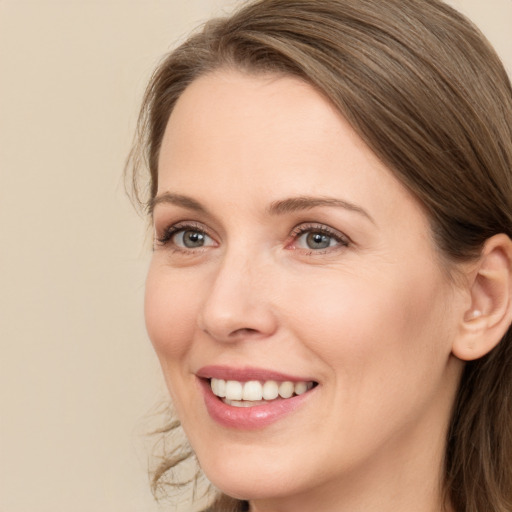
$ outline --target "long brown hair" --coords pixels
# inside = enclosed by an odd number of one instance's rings
[[[512,87],[501,62],[479,30],[455,10],[438,0],[261,0],[247,4],[230,17],[211,21],[161,62],[148,87],[139,119],[138,140],[130,159],[136,198],[146,205],[156,193],[158,182],[158,156],[163,134],[174,105],[186,87],[198,77],[216,69],[229,67],[252,73],[283,73],[303,78],[325,95],[379,158],[422,203],[430,219],[432,231],[448,269],[450,262],[468,260],[478,255],[486,239],[499,232],[512,236]],[[500,344],[484,358],[466,364],[454,408],[446,448],[444,484],[448,500],[457,512],[512,511],[512,333],[510,328]],[[169,457],[155,476],[155,488],[180,459]],[[224,497],[212,510],[242,510],[243,504]],[[150,179],[140,171],[147,167]]]

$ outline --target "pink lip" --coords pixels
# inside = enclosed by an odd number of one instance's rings
[[[311,390],[303,394],[286,399],[276,399],[266,404],[252,407],[236,407],[226,404],[212,392],[208,378],[218,378],[244,381],[253,380],[304,381],[312,380],[294,377],[270,371],[253,368],[236,369],[223,367],[212,366],[202,368],[197,374],[199,383],[204,399],[206,408],[211,418],[222,426],[240,430],[252,430],[264,428],[290,414],[304,404],[311,396],[317,388]]]
[[[293,376],[282,373],[254,367],[234,368],[226,366],[212,366],[204,366],[195,374],[199,377],[205,379],[215,378],[227,380],[236,380],[242,382],[253,380],[267,381],[268,380],[297,382],[304,381],[313,381],[315,380],[307,377]]]

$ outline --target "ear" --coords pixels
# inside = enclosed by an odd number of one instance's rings
[[[452,352],[457,358],[467,361],[477,359],[485,355],[497,345],[506,333],[512,322],[512,242],[506,234],[499,234],[488,239],[476,264],[472,269],[469,276],[468,289],[470,296],[470,306],[464,312],[457,335],[452,346]]]

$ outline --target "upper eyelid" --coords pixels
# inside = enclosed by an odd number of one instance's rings
[[[196,230],[202,232],[215,241],[215,236],[212,234],[210,229],[202,223],[195,221],[180,221],[169,224],[167,224],[160,230],[155,227],[155,232],[154,236],[155,242],[164,243],[164,244],[170,241],[174,235],[181,231],[192,230]]]
[[[306,222],[298,225],[292,230],[291,235],[297,236],[307,232],[314,231],[322,232],[337,238],[348,243],[351,243],[351,238],[341,231],[323,223],[311,222]]]
[[[155,227],[155,242],[162,242],[166,243],[178,232],[189,229],[202,232],[218,243],[219,243],[219,238],[213,230],[203,223],[198,221],[184,220],[165,225],[159,236],[158,231]],[[312,231],[316,231],[324,233],[337,239],[342,243],[347,245],[353,243],[349,236],[339,230],[321,222],[309,221],[295,225],[287,236],[288,240],[291,238],[296,239],[305,233]]]
[[[155,231],[156,233],[160,231],[164,233],[171,231],[175,231],[185,230],[188,228],[195,229],[209,234],[212,231],[206,225],[201,222],[189,220],[185,220],[164,224],[160,229],[155,222]]]

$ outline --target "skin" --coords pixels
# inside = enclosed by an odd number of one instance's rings
[[[160,153],[158,197],[174,193],[194,199],[205,211],[158,199],[154,208],[155,248],[147,280],[145,311],[148,330],[181,422],[208,478],[228,495],[249,500],[253,512],[296,512],[316,510],[323,512],[434,512],[442,509],[441,487],[444,440],[462,364],[451,352],[462,313],[468,308],[467,295],[447,277],[431,238],[428,220],[419,204],[372,153],[328,101],[308,85],[295,78],[244,74],[233,70],[221,70],[193,81],[179,100],[169,120]],[[195,374],[204,365],[253,366],[310,378],[319,383],[313,394],[297,411],[262,429],[246,432],[220,426],[208,416]],[[306,209],[269,212],[269,206],[290,197],[338,198],[352,207],[321,205]],[[159,242],[171,226],[186,222],[194,233],[204,233],[205,246],[193,249],[182,246],[182,230],[165,243]],[[326,225],[335,235],[323,250],[308,247],[307,235]],[[297,236],[297,226],[310,230]]]

